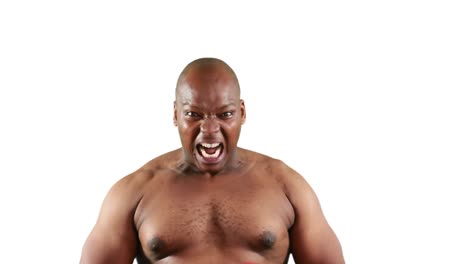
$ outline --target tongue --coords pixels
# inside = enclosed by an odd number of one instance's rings
[[[215,153],[217,148],[204,148],[204,150],[205,150],[207,154],[214,154]]]

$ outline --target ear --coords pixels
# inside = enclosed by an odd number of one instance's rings
[[[174,101],[173,106],[173,120],[174,126],[177,126],[177,112],[176,101]]]
[[[241,115],[241,123],[244,124],[246,119],[246,112],[244,100],[240,99],[240,103]]]

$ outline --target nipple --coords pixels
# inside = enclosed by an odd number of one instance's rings
[[[164,242],[158,237],[154,237],[148,241],[148,245],[151,251],[155,253],[159,252],[163,247],[164,246]]]
[[[273,247],[275,242],[276,242],[276,236],[270,231],[264,231],[261,235],[261,241],[262,245],[269,249]]]

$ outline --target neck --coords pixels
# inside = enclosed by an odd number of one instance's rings
[[[186,175],[202,175],[210,178],[213,177],[236,170],[246,164],[245,159],[242,155],[238,153],[237,149],[231,152],[231,156],[227,161],[225,165],[221,169],[215,170],[203,170],[198,167],[194,161],[191,155],[185,154],[182,148],[181,150],[181,154],[176,166],[177,170]]]

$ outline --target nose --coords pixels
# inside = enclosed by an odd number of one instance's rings
[[[213,134],[219,132],[220,127],[218,123],[215,119],[216,118],[207,117],[209,118],[206,118],[202,121],[201,128],[200,128],[202,133],[211,134]]]

